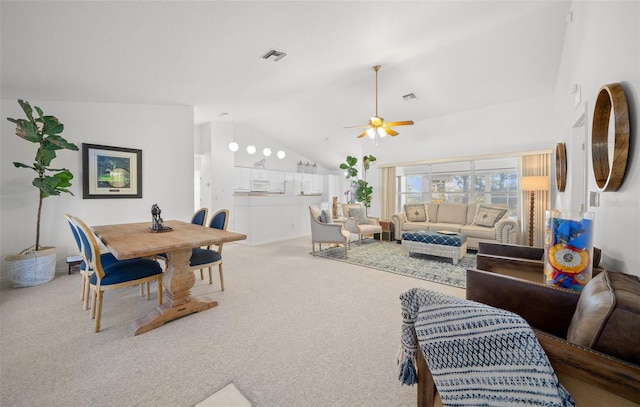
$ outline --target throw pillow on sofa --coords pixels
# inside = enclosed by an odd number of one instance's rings
[[[405,214],[407,221],[414,222],[428,222],[428,217],[425,206],[424,204],[405,204],[404,207]]]
[[[359,224],[368,224],[368,220],[365,213],[363,209],[359,208],[349,208],[349,217],[353,217],[357,220]]]
[[[498,221],[509,211],[505,208],[494,207],[482,204],[478,206],[475,218],[474,217],[473,225],[484,227],[493,228]]]

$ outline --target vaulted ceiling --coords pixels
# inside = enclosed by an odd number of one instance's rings
[[[139,104],[176,104],[196,106],[194,123],[212,120],[233,120],[238,129],[259,133],[329,168],[319,151],[334,149],[346,154],[358,147],[357,130],[342,127],[365,124],[375,111],[373,65],[383,65],[379,75],[379,114],[389,120],[420,120],[554,93],[570,2],[558,1],[302,1],[47,1],[1,2],[1,90],[3,99],[23,98],[37,100]],[[260,58],[272,48],[288,54],[277,62]],[[407,102],[401,96],[413,93],[418,98]]]

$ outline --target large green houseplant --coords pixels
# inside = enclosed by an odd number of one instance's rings
[[[19,162],[13,162],[15,167],[30,169],[36,173],[36,177],[32,180],[32,185],[38,189],[38,206],[36,222],[36,233],[35,244],[18,255],[7,256],[6,261],[12,273],[13,285],[19,287],[39,284],[51,280],[55,272],[55,247],[45,247],[40,244],[41,215],[43,199],[50,196],[55,196],[65,193],[74,194],[68,189],[71,185],[72,174],[67,168],[52,168],[51,163],[56,157],[56,151],[64,149],[78,151],[78,147],[74,144],[67,141],[60,135],[64,129],[64,125],[54,116],[44,115],[42,110],[36,106],[32,108],[28,101],[17,100],[27,118],[6,118],[16,125],[16,135],[21,138],[38,146],[33,164],[29,165]],[[38,116],[34,117],[34,108]]]
[[[370,163],[376,161],[376,157],[372,155],[363,156],[362,165],[362,179],[358,178],[358,170],[356,167],[358,159],[352,156],[347,156],[345,163],[340,164],[340,168],[346,171],[346,178],[349,179],[354,178],[356,183],[356,199],[358,202],[362,202],[365,208],[369,208],[372,200],[373,189],[366,180],[366,172],[370,167]]]

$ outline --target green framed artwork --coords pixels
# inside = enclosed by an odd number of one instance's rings
[[[142,150],[82,143],[83,174],[83,199],[126,198],[142,198]]]

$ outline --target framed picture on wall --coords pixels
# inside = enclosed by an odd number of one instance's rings
[[[83,175],[83,199],[118,198],[142,198],[142,150],[82,143]]]

